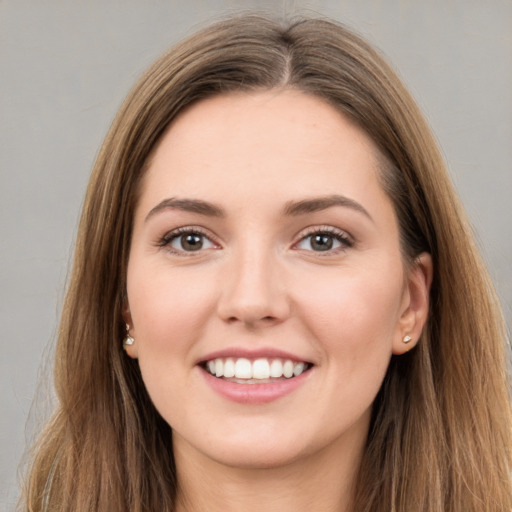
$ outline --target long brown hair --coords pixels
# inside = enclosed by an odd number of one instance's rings
[[[416,348],[404,356],[394,356],[375,404],[367,445],[359,472],[355,509],[359,512],[492,512],[512,510],[511,473],[511,420],[505,360],[506,333],[499,306],[433,137],[416,104],[393,71],[372,47],[341,25],[320,19],[299,19],[285,26],[260,16],[243,15],[212,25],[181,43],[155,63],[133,89],[120,110],[104,142],[90,180],[79,229],[73,269],[61,320],[55,366],[55,383],[59,407],[36,445],[35,458],[26,487],[25,511],[172,511],[177,487],[172,450],[171,429],[157,413],[144,388],[137,362],[126,357],[120,345],[124,335],[122,313],[131,230],[139,183],[151,153],[171,121],[189,104],[221,93],[289,87],[320,97],[357,123],[374,140],[383,155],[382,184],[394,204],[400,227],[404,261],[410,265],[421,251],[431,252],[435,270],[428,323]]]

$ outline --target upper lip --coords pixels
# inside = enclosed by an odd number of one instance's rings
[[[310,361],[295,354],[271,347],[267,348],[256,348],[236,347],[232,347],[209,353],[197,360],[196,364],[201,364],[211,360],[222,358],[239,358],[256,359],[261,358],[288,359],[297,362],[305,362],[309,364],[314,364]]]

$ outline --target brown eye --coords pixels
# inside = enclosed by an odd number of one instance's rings
[[[200,250],[203,246],[203,236],[196,234],[186,234],[179,237],[178,239],[182,249],[186,251],[195,251]]]
[[[351,240],[345,232],[337,230],[335,231],[326,230],[322,229],[308,234],[301,239],[294,247],[301,250],[316,252],[331,252],[336,253],[337,250],[341,250],[352,246],[353,244]]]
[[[216,246],[207,236],[199,232],[193,231],[183,231],[170,235],[163,245],[168,246],[174,253],[187,252],[198,252],[205,249],[215,248]]]
[[[334,240],[332,235],[324,234],[317,234],[311,236],[310,244],[313,251],[326,251],[332,249],[334,244]]]

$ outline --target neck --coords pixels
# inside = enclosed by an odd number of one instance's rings
[[[326,450],[279,467],[263,468],[242,468],[226,466],[209,458],[192,457],[189,448],[175,450],[176,463],[179,488],[176,512],[254,512],[264,510],[268,512],[281,512],[286,509],[296,512],[309,512],[313,510],[324,512],[350,512],[354,491],[355,479],[364,445],[355,443],[344,454],[332,457],[333,448],[332,444]]]

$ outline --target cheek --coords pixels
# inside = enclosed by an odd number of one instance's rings
[[[392,353],[392,344],[399,315],[400,279],[389,280],[385,286],[372,280],[356,276],[349,279],[331,280],[331,285],[327,292],[325,287],[312,288],[303,307],[313,338],[317,340],[321,354],[321,363],[324,367],[322,388],[323,400],[329,407],[332,423],[343,425],[348,421],[355,421],[369,411],[385,376]]]
[[[146,267],[134,265],[128,272],[128,293],[129,305],[134,328],[133,332],[141,351],[160,352],[174,352],[191,343],[198,338],[206,320],[214,308],[215,300],[215,288],[211,281],[200,276],[191,274],[186,268],[174,272],[172,268],[160,267]]]
[[[215,288],[209,279],[193,277],[186,269],[174,269],[166,265],[137,265],[135,259],[132,266],[128,268],[127,289],[130,311],[134,328],[133,334],[136,341],[138,362],[146,388],[156,408],[169,424],[174,427],[177,419],[186,414],[182,408],[184,397],[190,395],[194,382],[189,379],[197,354],[194,350],[203,333],[215,303]]]
[[[367,368],[369,364],[387,360],[391,354],[393,337],[399,320],[400,312],[402,275],[391,267],[387,269],[387,273],[372,271],[368,268],[363,272],[349,272],[345,270],[339,273],[331,272],[325,279],[317,275],[315,279],[308,279],[304,286],[310,293],[300,295],[301,310],[309,319],[307,323],[315,336],[321,343],[327,354],[336,354],[348,372],[347,366],[355,368]],[[379,279],[379,275],[384,275],[386,279]]]

